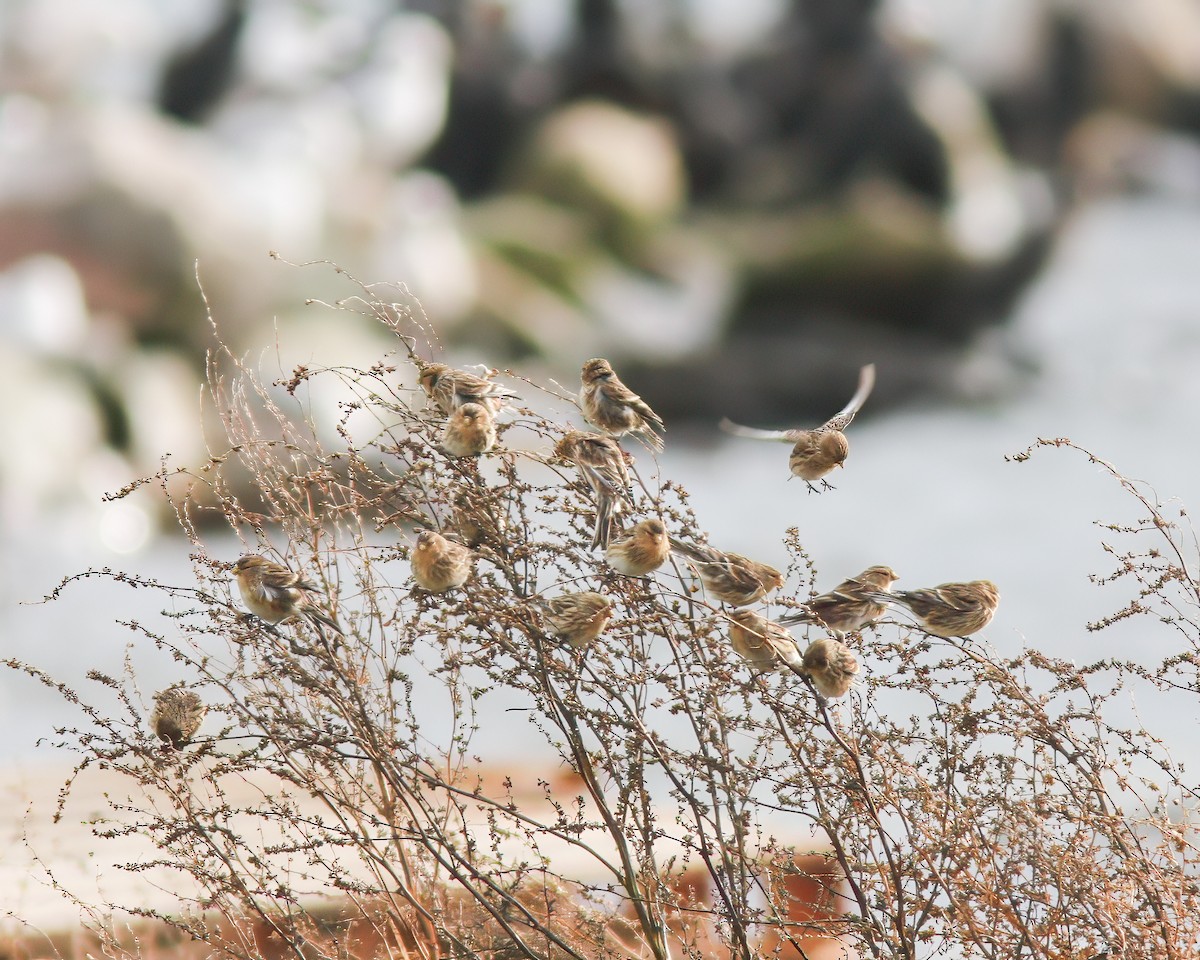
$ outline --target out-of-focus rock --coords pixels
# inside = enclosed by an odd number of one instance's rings
[[[445,123],[450,69],[454,54],[452,41],[443,28],[431,18],[414,15],[401,15],[389,19],[372,43],[372,55],[366,65],[348,79],[369,147],[382,163],[392,168],[410,165],[433,143]]]
[[[530,194],[508,193],[469,205],[464,212],[466,229],[474,240],[481,298],[478,308],[488,325],[499,327],[502,336],[520,352],[565,356],[577,350],[583,353],[597,352],[604,337],[585,309],[577,289],[580,273],[592,257],[590,222],[570,209]]]
[[[154,472],[163,457],[168,457],[172,466],[202,464],[207,456],[203,434],[202,400],[194,365],[176,350],[164,348],[136,348],[131,344],[126,354],[111,366],[111,389],[124,414],[128,434],[127,453],[140,471]]]
[[[449,331],[462,321],[476,305],[481,292],[478,265],[464,225],[459,200],[443,178],[428,171],[415,170],[391,180],[374,216],[371,263],[374,276],[390,278],[403,277],[406,285],[423,304],[426,312],[438,329]]]
[[[584,278],[581,290],[589,313],[597,318],[606,344],[611,344],[616,352],[655,357],[659,362],[687,362],[701,352],[715,347],[725,332],[737,282],[735,271],[724,250],[710,239],[681,226],[673,231],[662,231],[647,241],[635,269],[612,260],[595,261]]]
[[[84,378],[74,369],[53,358],[42,357],[0,341],[0,403],[7,412],[0,420],[0,451],[4,452],[0,473],[0,498],[5,526],[37,523],[37,519],[76,504],[81,473],[87,463],[106,452],[106,430],[93,393]]]
[[[918,71],[912,85],[914,105],[943,143],[948,164],[950,190],[946,221],[947,233],[957,251],[968,261],[993,262],[1012,256],[1035,229],[1043,229],[1053,221],[1049,193],[1044,194],[1044,209],[1027,211],[1026,203],[1034,199],[1022,190],[1021,174],[1004,151],[981,96],[961,75],[943,66],[927,65]]]
[[[1191,202],[1200,201],[1200,139],[1169,131],[1127,115],[1107,112],[1095,114],[1078,126],[1064,144],[1064,160],[1079,198],[1085,199],[1130,192],[1149,192],[1160,193]]]
[[[1166,81],[1195,93],[1200,93],[1200,7],[1189,0],[1144,0],[1140,3],[1116,5],[1110,24],[1113,33],[1138,46]]]
[[[638,230],[652,226],[679,215],[686,196],[686,179],[678,147],[670,124],[657,117],[638,113],[610,103],[595,101],[571,104],[550,115],[535,134],[528,148],[517,156],[511,170],[511,183],[517,188],[593,214],[601,225]]]
[[[479,243],[481,274],[479,313],[505,327],[512,341],[540,353],[579,353],[589,342],[619,357],[623,353],[680,358],[712,345],[723,329],[735,281],[724,253],[708,239],[685,229],[680,221],[686,198],[685,171],[670,125],[662,119],[606,103],[587,101],[565,107],[545,120],[511,169],[508,194],[474,205],[467,223]]]
[[[0,117],[0,181],[8,186],[0,197],[0,268],[31,255],[48,254],[64,259],[79,276],[88,312],[120,316],[139,336],[175,342],[191,341],[203,308],[193,278],[190,251],[206,243],[214,232],[231,237],[224,249],[232,254],[246,249],[233,238],[245,238],[237,217],[221,202],[210,172],[216,159],[204,138],[167,125],[152,115],[121,107],[84,112],[28,100],[21,105],[19,117],[7,111]],[[222,245],[213,244],[215,261],[221,258]]]
[[[13,347],[65,358],[77,358],[85,351],[91,324],[78,275],[66,261],[50,254],[41,253],[32,255],[14,263],[0,274],[0,340]]]

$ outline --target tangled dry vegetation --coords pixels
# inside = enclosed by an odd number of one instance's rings
[[[166,469],[156,478],[192,544],[196,584],[172,585],[99,570],[120,587],[158,590],[166,608],[159,624],[128,623],[136,640],[127,672],[76,692],[31,665],[9,661],[83,706],[85,721],[58,738],[89,765],[120,771],[131,786],[97,836],[148,836],[162,865],[186,879],[173,910],[119,905],[171,925],[211,956],[544,958],[830,956],[1019,958],[1193,958],[1200,930],[1194,835],[1186,819],[1196,791],[1162,745],[1143,731],[1106,722],[1106,710],[1141,685],[1195,707],[1199,595],[1190,536],[1141,488],[1117,475],[1144,512],[1142,523],[1109,530],[1114,580],[1136,584],[1136,599],[1105,623],[1140,617],[1157,631],[1170,624],[1177,652],[1163,661],[1068,663],[1030,649],[999,656],[981,641],[934,637],[897,618],[846,637],[864,667],[850,696],[828,701],[794,670],[756,672],[730,648],[728,623],[677,557],[646,578],[618,575],[591,546],[595,504],[573,465],[552,455],[566,431],[581,426],[572,393],[505,373],[500,379],[520,395],[499,418],[496,449],[476,459],[442,452],[443,417],[416,384],[431,339],[413,302],[396,289],[362,284],[350,298],[327,306],[340,322],[383,322],[397,333],[398,352],[369,369],[301,369],[273,384],[221,345],[210,358],[209,397],[224,432],[207,464]],[[232,554],[209,550],[214,513],[241,539],[241,553],[266,554],[313,580],[321,609],[342,626],[344,637],[299,620],[272,626],[246,613],[231,585]],[[154,701],[138,683],[137,650],[155,647],[175,658],[179,680],[209,706],[199,733],[166,743],[147,724]],[[651,451],[630,444],[633,503],[626,522],[658,517],[673,536],[702,544],[706,538],[681,483],[660,477]],[[416,527],[458,532],[477,554],[468,584],[437,595],[414,588],[410,563]],[[546,631],[544,599],[577,589],[603,593],[614,612],[602,637],[575,648]],[[755,609],[796,609],[818,586],[797,530],[779,531],[791,559],[781,591]],[[316,423],[304,397],[313,381],[335,381],[344,396],[336,424]],[[145,950],[102,928],[95,934],[112,957]],[[514,754],[545,775],[524,794]]]

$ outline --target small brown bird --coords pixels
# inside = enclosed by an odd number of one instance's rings
[[[433,593],[442,593],[461,586],[468,580],[472,572],[475,556],[467,547],[446,538],[433,530],[422,530],[418,535],[411,553],[411,565],[414,579],[419,587]]]
[[[874,386],[875,378],[875,364],[869,364],[861,368],[857,391],[845,407],[820,427],[813,429],[794,429],[782,431],[766,430],[742,426],[727,419],[721,421],[721,428],[733,434],[754,439],[788,442],[794,444],[789,460],[790,472],[805,481],[811,491],[815,491],[814,481],[821,480],[826,490],[831,486],[823,478],[835,468],[843,466],[848,455],[849,445],[843,432],[865,402]]]
[[[492,449],[496,441],[496,429],[493,415],[489,407],[483,404],[468,401],[451,412],[446,423],[441,440],[442,447],[450,455],[456,457],[469,457],[478,456]]]
[[[252,554],[241,556],[234,566],[238,587],[244,602],[252,614],[271,624],[278,624],[297,618],[307,620],[320,634],[326,625],[340,635],[344,632],[336,620],[313,606],[307,594],[319,592],[319,586],[285,566],[259,555]]]
[[[613,605],[607,597],[595,592],[588,591],[566,594],[553,598],[534,598],[546,630],[551,636],[565,641],[573,647],[579,649],[587,646],[593,642],[603,633],[613,614]]]
[[[185,689],[179,684],[158,692],[154,696],[154,707],[150,720],[150,724],[158,738],[169,743],[177,750],[186,745],[197,733],[208,710],[197,693]]]
[[[922,628],[928,633],[945,638],[966,637],[982,629],[992,620],[1001,597],[995,584],[986,579],[968,582],[949,582],[935,587],[909,591],[898,591],[886,598],[903,604],[916,616]]]
[[[555,445],[555,455],[573,462],[594,495],[597,507],[595,529],[591,546],[607,548],[610,539],[612,519],[628,504],[632,504],[625,456],[616,440],[600,434],[569,431]]]
[[[419,378],[420,385],[447,416],[466,403],[477,403],[488,407],[490,412],[496,414],[507,398],[516,398],[517,394],[508,388],[491,380],[462,370],[451,368],[443,363],[430,363],[423,366]]]
[[[588,361],[582,366],[581,377],[580,405],[584,418],[588,423],[613,436],[619,436],[630,433],[642,436],[653,449],[661,450],[664,442],[653,429],[665,430],[662,419],[636,394],[623,384],[606,359],[596,358]]]
[[[781,616],[778,621],[783,624],[814,623],[840,635],[858,630],[880,618],[886,612],[886,604],[878,599],[878,594],[888,592],[898,576],[890,567],[878,565],[867,568],[857,576],[845,580],[832,590],[813,597],[804,604],[803,612]]]
[[[662,566],[670,554],[670,543],[664,524],[657,517],[639,521],[628,534],[613,542],[607,547],[605,555],[607,562],[619,573],[632,577],[645,576]]]
[[[843,696],[848,692],[860,667],[854,654],[843,642],[833,638],[821,638],[812,642],[805,651],[801,670],[809,676],[817,690],[822,696],[831,699]]]
[[[464,544],[470,547],[477,547],[487,541],[499,539],[501,527],[492,513],[493,501],[480,496],[477,491],[464,489],[454,497],[454,507],[450,521],[450,526]]]
[[[670,541],[671,549],[687,558],[695,570],[709,596],[720,602],[735,606],[745,606],[760,600],[768,593],[783,585],[783,576],[777,569],[735,553],[727,553],[705,545],[690,544],[671,536]]]
[[[731,647],[737,654],[760,670],[771,671],[787,667],[797,670],[801,667],[801,654],[791,634],[783,627],[748,609],[740,608],[729,612],[725,615],[730,624],[729,635]]]

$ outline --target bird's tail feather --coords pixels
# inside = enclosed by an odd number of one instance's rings
[[[612,521],[612,502],[607,502],[597,507],[595,528],[591,545],[593,549],[599,547],[606,550],[610,541]]]
[[[336,620],[330,616],[314,608],[308,608],[304,610],[304,615],[319,633],[323,626],[329,627],[340,636],[344,636],[344,630]]]
[[[712,548],[702,545],[692,544],[672,536],[669,539],[671,550],[691,560],[700,563],[710,563],[715,562],[719,559]]]

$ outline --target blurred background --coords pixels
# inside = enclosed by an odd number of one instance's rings
[[[160,623],[161,596],[94,578],[71,584],[53,604],[38,602],[66,575],[106,566],[184,586],[193,582],[187,547],[155,487],[111,503],[102,497],[169,462],[193,465],[206,457],[200,387],[212,335],[197,277],[224,338],[273,380],[297,363],[369,365],[397,347],[388,331],[351,312],[306,305],[359,292],[327,266],[299,268],[277,260],[330,259],[362,280],[399,283],[419,299],[449,362],[509,367],[574,388],[582,360],[604,354],[668,422],[667,450],[657,462],[638,450],[638,471],[682,481],[714,543],[783,567],[782,531],[797,525],[823,590],[874,562],[896,567],[902,588],[989,576],[1004,598],[983,639],[1000,657],[1033,645],[1058,658],[1164,660],[1185,642],[1153,617],[1135,617],[1097,634],[1085,627],[1134,599],[1135,585],[1090,583],[1120,566],[1102,545],[1131,546],[1094,522],[1131,523],[1136,506],[1103,471],[1075,452],[1043,451],[1027,462],[1005,461],[1040,436],[1069,436],[1140,480],[1184,526],[1200,469],[1200,6],[1193,0],[544,0],[0,0],[0,656],[20,658],[97,697],[85,671],[131,672],[144,698],[179,678],[175,665],[120,622]],[[0,873],[4,903],[19,916],[70,922],[70,907],[47,893],[30,851],[68,877],[114,880],[79,821],[105,809],[85,792],[66,832],[47,823],[69,756],[48,747],[55,726],[80,719],[59,695],[14,671],[0,676],[0,839],[12,853]],[[878,387],[850,431],[851,455],[832,492],[813,497],[787,475],[787,447],[720,435],[721,415],[762,427],[818,424],[843,405],[867,361],[878,365]],[[1192,696],[1131,690],[1123,722],[1147,725],[1180,762],[1200,762]],[[487,757],[532,757],[520,712],[494,712],[472,747]],[[211,553],[232,561],[241,544],[213,529]]]
[[[604,354],[669,424],[662,473],[686,484],[716,544],[783,564],[782,529],[798,524],[826,587],[874,562],[897,567],[903,588],[988,575],[1006,598],[987,638],[1001,651],[1032,643],[1064,656],[1099,654],[1129,639],[1082,629],[1127,599],[1087,583],[1109,563],[1090,521],[1128,519],[1129,502],[1081,457],[1060,453],[1005,463],[1038,436],[1068,435],[1169,495],[1195,494],[1200,357],[1200,9],[1194,0],[498,0],[399,3],[382,0],[0,0],[0,530],[4,538],[0,617],[4,651],[63,672],[119,668],[128,634],[112,621],[137,615],[141,594],[87,581],[50,606],[34,605],[63,575],[106,564],[189,584],[187,547],[154,493],[109,504],[101,496],[160,466],[204,458],[199,394],[211,335],[197,275],[226,340],[279,373],[295,364],[371,363],[396,346],[389,332],[353,315],[304,304],[357,292],[331,270],[280,263],[326,257],[363,280],[399,282],[420,300],[450,362],[512,367],[573,386],[583,359]],[[714,424],[723,415],[762,427],[818,424],[845,403],[864,362],[878,364],[878,388],[850,432],[852,455],[833,492],[815,497],[787,478],[787,447],[720,436]],[[0,676],[0,760],[29,757],[58,701],[19,676]],[[168,663],[147,667],[147,691],[172,678]]]

